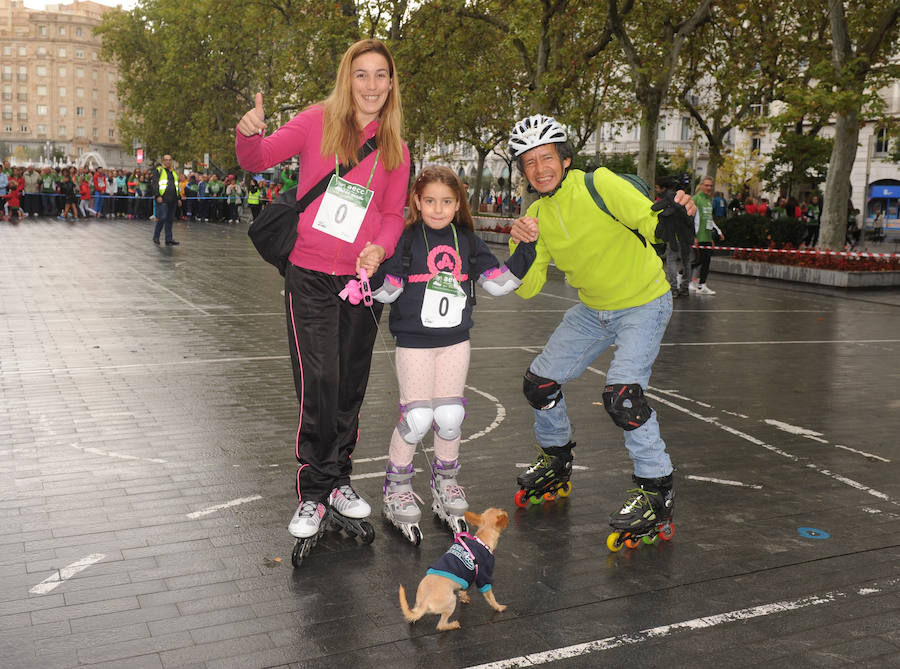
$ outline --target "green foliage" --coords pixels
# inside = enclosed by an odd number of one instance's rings
[[[718,222],[725,236],[725,242],[728,246],[758,248],[768,248],[774,244],[774,248],[799,247],[806,233],[806,225],[801,221],[792,218],[774,220],[764,216],[744,214]]]
[[[797,184],[810,184],[814,187],[825,181],[829,161],[834,140],[796,132],[786,127],[779,136],[776,146],[764,168],[761,175],[768,190],[790,195]]]

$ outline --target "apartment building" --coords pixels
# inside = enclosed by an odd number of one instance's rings
[[[135,164],[130,148],[120,147],[116,122],[120,110],[116,91],[117,67],[99,60],[101,40],[93,34],[93,28],[101,23],[102,14],[110,7],[89,1],[75,0],[69,4],[48,5],[44,11],[25,8],[21,0],[0,0],[0,144],[0,148],[13,164],[49,164],[51,154],[65,154],[57,162],[81,165],[86,163],[108,167],[129,167]]]

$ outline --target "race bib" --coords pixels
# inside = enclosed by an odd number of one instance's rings
[[[421,319],[424,326],[432,328],[448,328],[460,325],[467,300],[467,296],[454,276],[448,272],[441,271],[427,282],[421,312]]]
[[[313,228],[349,243],[355,241],[374,193],[364,186],[349,182],[333,174],[315,217]]]

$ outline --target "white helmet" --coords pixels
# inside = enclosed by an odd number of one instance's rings
[[[552,117],[538,114],[522,119],[514,126],[509,139],[509,149],[514,158],[518,158],[529,150],[542,145],[567,141],[567,137],[562,125]]]

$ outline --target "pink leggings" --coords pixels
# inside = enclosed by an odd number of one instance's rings
[[[396,362],[401,404],[405,405],[414,401],[428,401],[438,398],[463,397],[464,389],[470,358],[470,341],[465,341],[451,346],[435,348],[396,348]],[[412,461],[416,446],[407,443],[395,428],[392,435],[389,452],[390,459],[396,466],[408,466]],[[437,458],[446,461],[457,460],[460,442],[459,437],[450,441],[442,439],[434,432],[434,451]]]

